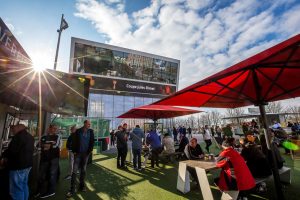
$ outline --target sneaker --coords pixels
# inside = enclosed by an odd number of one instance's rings
[[[65,180],[70,180],[71,179],[71,175],[67,175],[64,179]]]
[[[50,197],[55,195],[55,192],[51,193],[47,193],[39,197],[42,199]]]
[[[66,193],[66,197],[68,198],[72,197],[74,193],[70,191]]]
[[[142,168],[137,168],[137,171],[142,171]]]

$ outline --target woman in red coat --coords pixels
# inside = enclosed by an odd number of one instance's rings
[[[234,138],[228,138],[221,144],[224,150],[220,153],[217,164],[217,167],[222,168],[221,174],[219,179],[217,183],[220,189],[225,191],[232,190],[240,190],[240,196],[246,195],[248,191],[255,187],[255,181],[253,177],[242,156],[236,151],[232,147],[234,143]]]

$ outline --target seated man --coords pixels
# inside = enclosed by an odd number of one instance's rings
[[[269,163],[267,158],[258,146],[253,142],[249,141],[246,140],[245,144],[243,145],[242,146],[241,156],[244,158],[249,169],[254,178],[262,178],[270,176],[272,174],[271,167]]]
[[[202,159],[204,156],[204,154],[200,146],[197,142],[197,139],[195,138],[193,138],[189,141],[191,142],[187,145],[186,146],[184,150],[185,155],[189,160],[193,160]]]
[[[174,142],[173,138],[168,134],[170,133],[166,133],[164,136],[163,141],[162,139],[163,150],[161,154],[164,155],[171,154],[175,152]]]
[[[204,156],[203,152],[199,144],[197,144],[197,140],[196,138],[192,138],[189,144],[187,144],[184,150],[184,152],[187,158],[191,160],[193,160],[202,159]],[[194,181],[196,181],[197,185],[199,185],[199,183],[196,172],[195,168],[189,167],[188,165],[187,169],[191,175]]]

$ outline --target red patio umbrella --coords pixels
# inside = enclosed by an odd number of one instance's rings
[[[232,108],[253,105],[259,106],[263,121],[263,124],[266,129],[268,128],[264,106],[268,102],[298,97],[300,96],[300,34],[291,38],[268,49],[211,76],[188,87],[166,98],[154,103],[157,105],[196,106],[201,107]],[[278,198],[283,199],[279,177],[277,168],[273,171]],[[269,147],[269,137],[265,133]]]
[[[172,106],[160,105],[145,105],[147,106],[143,106],[135,108],[134,108],[119,116],[116,118],[147,118],[151,119],[155,121],[162,118],[171,118],[186,115],[202,112],[202,111],[176,107]]]

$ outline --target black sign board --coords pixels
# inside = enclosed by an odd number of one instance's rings
[[[6,69],[13,68],[20,68],[29,67],[30,64],[31,66],[31,60],[25,51],[6,25],[0,17],[0,66]]]
[[[91,79],[91,89],[93,92],[104,93],[122,94],[124,95],[129,94],[127,95],[133,94],[137,96],[152,96],[154,95],[158,97],[163,97],[168,96],[176,92],[176,86],[172,85],[158,84],[144,82],[128,80],[112,78],[96,77],[94,77],[86,76]]]

